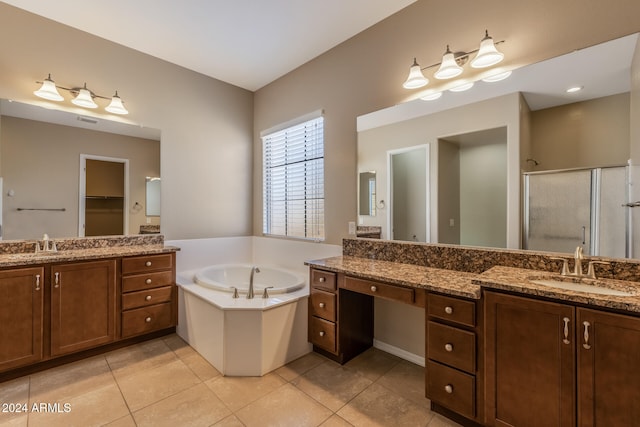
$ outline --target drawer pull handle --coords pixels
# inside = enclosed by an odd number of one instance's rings
[[[323,283],[327,280],[326,279],[325,277],[321,277],[318,279],[319,283]]]
[[[152,296],[151,295],[147,295],[145,298],[146,301],[150,301],[152,298]]]
[[[146,261],[145,266],[149,267],[153,264],[152,263],[151,261]]]
[[[451,394],[453,393],[453,386],[451,384],[447,384],[444,388],[446,393]]]
[[[446,306],[444,310],[446,314],[452,314],[453,312],[453,308],[450,306]]]
[[[568,338],[569,336],[569,324],[570,320],[568,317],[564,317],[563,320],[564,324],[563,331],[564,336],[563,343],[566,344],[570,344],[570,342]]]
[[[40,290],[40,275],[38,274],[34,277],[36,277],[36,286],[35,290],[38,291]]]
[[[370,288],[372,292],[376,292],[377,290],[377,286],[374,285],[373,284]]]
[[[453,345],[450,343],[446,343],[444,347],[447,352],[452,352],[453,350]]]
[[[320,331],[319,334],[320,337],[324,337],[325,336],[325,332],[324,331]]]
[[[55,271],[54,288],[59,288],[60,280],[60,273]]]
[[[152,283],[152,279],[149,278],[145,280],[146,285],[147,284],[151,284]]]
[[[149,316],[150,317],[146,317],[145,320],[146,323],[150,323],[152,320],[153,319]]]
[[[325,303],[321,302],[318,304],[320,308],[325,308]]]
[[[588,350],[589,348],[590,350],[591,346],[589,343],[589,329],[590,324],[588,321],[584,321],[583,323],[584,327],[584,340],[583,347]]]

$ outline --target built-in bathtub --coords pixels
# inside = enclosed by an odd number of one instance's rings
[[[311,348],[307,340],[307,300],[309,291],[306,279],[298,274],[279,268],[256,265],[260,271],[254,275],[255,298],[250,299],[246,297],[252,265],[227,264],[208,266],[201,269],[178,273],[177,278],[179,289],[179,334],[199,353],[224,375],[233,376],[262,376],[309,352]],[[267,298],[262,298],[264,288],[273,286]],[[233,298],[233,287],[239,289],[239,297]]]
[[[206,267],[196,272],[194,276],[194,281],[199,285],[221,291],[228,292],[233,292],[236,288],[240,295],[247,294],[252,270],[255,266],[244,264],[225,264]],[[270,267],[260,266],[254,275],[254,291],[257,296],[261,295],[266,288],[269,295],[288,293],[301,289],[305,284],[305,279],[293,272],[276,267]]]

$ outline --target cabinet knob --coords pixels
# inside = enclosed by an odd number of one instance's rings
[[[145,320],[146,323],[150,323],[152,319],[150,316],[148,317],[146,317]]]
[[[374,285],[373,284],[370,288],[372,292],[376,292],[377,290],[377,286]]]
[[[318,279],[319,283],[323,283],[327,280],[326,279],[325,277],[321,277]]]
[[[145,280],[146,285],[147,284],[151,284],[152,283],[152,279],[149,278]]]
[[[324,308],[325,307],[325,303],[321,302],[317,305],[321,308]]]
[[[324,331],[320,331],[319,334],[320,337],[324,337],[325,336],[325,332]]]
[[[453,393],[453,386],[451,384],[447,384],[444,388],[446,393],[451,394]]]
[[[446,343],[444,347],[447,352],[452,352],[453,350],[453,345],[450,343]]]
[[[150,301],[152,299],[151,295],[147,295],[145,298],[146,301]]]
[[[450,306],[446,306],[444,310],[446,314],[452,314],[453,312],[453,308]]]
[[[149,267],[153,264],[152,263],[151,261],[146,261],[145,266]]]
[[[40,275],[38,274],[34,277],[36,277],[36,286],[35,290],[38,291],[40,290]]]
[[[60,283],[60,273],[55,271],[54,288],[58,288]]]

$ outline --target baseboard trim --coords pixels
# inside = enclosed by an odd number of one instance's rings
[[[373,346],[376,348],[418,365],[425,367],[425,357],[420,356],[402,349],[378,340],[374,339],[373,342]]]

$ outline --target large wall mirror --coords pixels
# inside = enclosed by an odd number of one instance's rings
[[[359,117],[358,122],[358,170],[377,170],[377,182],[389,182],[376,190],[379,198],[388,200],[394,184],[385,160],[389,152],[421,144],[429,145],[429,225],[431,242],[563,252],[573,252],[576,245],[583,245],[586,254],[616,257],[630,256],[630,216],[627,165],[631,156],[631,67],[638,48],[638,33],[515,70],[509,79],[495,83],[478,82],[468,93],[446,93],[437,101],[414,100]],[[564,174],[568,170],[586,171],[588,194],[591,186],[614,185],[595,200],[589,198],[584,207],[571,203],[562,208],[556,201],[564,198],[565,187],[550,187],[555,175]],[[542,230],[535,224],[536,238],[528,238],[532,217],[537,221],[542,217],[556,225],[555,214],[577,233],[554,233],[551,228]],[[387,220],[394,207],[390,206],[375,217],[361,216],[360,224],[382,226],[383,238],[397,238]],[[525,202],[530,193],[523,191],[525,184],[533,182],[536,191],[555,195],[534,206]],[[570,93],[565,90],[578,85],[581,90]],[[615,224],[616,230],[606,229],[603,224]]]
[[[54,238],[95,235],[139,234],[143,228],[156,225],[159,230],[160,219],[155,200],[153,215],[147,215],[147,177],[160,177],[160,131],[124,123],[0,99],[0,175],[2,179],[2,238],[6,240],[40,238],[45,233]],[[119,169],[113,176],[105,172],[111,164]]]

